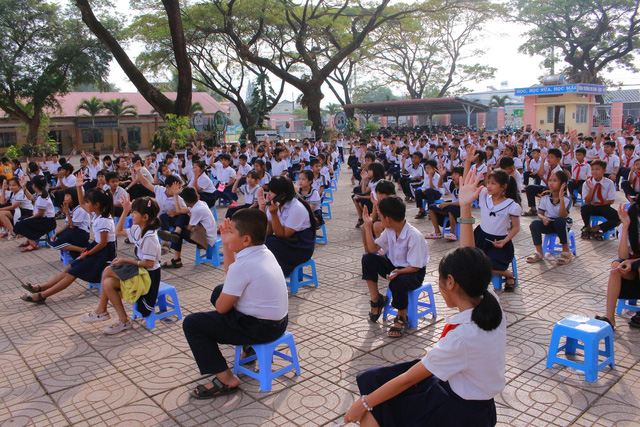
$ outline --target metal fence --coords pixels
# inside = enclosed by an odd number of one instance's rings
[[[602,125],[606,127],[611,127],[611,106],[595,106],[593,113],[593,118],[592,127],[597,128]]]

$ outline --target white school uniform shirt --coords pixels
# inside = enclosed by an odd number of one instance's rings
[[[32,201],[27,198],[25,194],[23,189],[21,189],[14,194],[11,194],[10,199],[10,204],[19,203],[18,208],[28,210],[33,210],[33,205]]]
[[[283,206],[279,208],[278,214],[281,225],[295,230],[296,232],[305,230],[311,227],[311,224],[308,211],[304,205],[298,200],[294,198],[290,201],[286,202]],[[267,210],[267,216],[269,221],[272,221],[271,211]]]
[[[271,168],[273,177],[274,176],[279,176],[285,171],[288,169],[288,162],[285,160],[281,160],[279,161],[273,161],[271,164],[272,168]]]
[[[567,151],[569,152],[562,152],[562,156],[560,161],[560,165],[563,166],[571,166],[573,157],[573,152],[571,151]]]
[[[217,177],[218,180],[223,184],[228,184],[231,179],[235,178],[236,174],[235,170],[231,167],[229,166],[225,168],[221,168]]]
[[[562,171],[562,168],[559,163],[555,168],[551,169],[548,163],[545,163],[544,168],[544,172],[543,176],[548,182],[548,180],[554,172]],[[547,185],[544,180],[541,180],[541,181],[540,185],[544,187],[548,186]]]
[[[577,181],[584,180],[591,176],[591,168],[590,164],[586,162],[579,163],[574,159],[572,166],[571,172],[573,180]]]
[[[252,166],[248,163],[247,163],[243,166],[244,165],[239,165],[238,167],[238,171],[243,175],[241,176],[245,176],[253,169]]]
[[[300,154],[300,160],[306,163],[309,163],[310,159],[310,154],[308,150],[301,149]],[[354,154],[357,158],[358,156],[358,150],[354,150],[357,152]]]
[[[509,198],[497,205],[494,205],[492,197],[488,195],[488,190],[484,187],[479,196],[479,202],[481,213],[481,221],[480,225],[482,230],[488,234],[499,236],[507,235],[511,220],[510,216],[520,216],[522,209],[518,203]]]
[[[506,320],[503,315],[500,325],[492,331],[483,331],[471,318],[473,309],[467,309],[446,320],[448,325],[458,325],[446,333],[427,353],[421,362],[429,371],[442,381],[448,381],[451,388],[457,395],[466,400],[487,400],[493,398],[504,390],[506,383],[505,373],[506,359]],[[493,291],[489,290],[496,299],[498,298]]]
[[[553,219],[560,217],[560,203],[554,205],[552,202],[551,195],[546,193],[541,199],[537,209],[545,211],[545,217]],[[564,199],[566,210],[570,211],[572,204],[572,200],[568,195],[563,195]]]
[[[397,237],[394,229],[385,229],[374,242],[381,248],[381,252],[388,252],[388,259],[397,268],[411,267],[422,268],[426,266],[430,259],[427,242],[421,232],[406,221],[405,225]]]
[[[215,193],[216,189],[213,183],[210,178],[205,174],[207,173],[202,173],[198,178],[197,183],[201,191],[207,193]],[[195,179],[195,175],[190,182],[188,186],[194,187]]]
[[[473,164],[470,169],[471,170],[469,171],[474,173],[477,178],[479,174],[482,174],[484,180],[486,178],[487,172],[487,167],[486,163],[482,163],[478,168],[477,164]]]
[[[437,190],[442,194],[446,193],[444,187],[438,187],[438,182],[439,184],[440,177],[439,173],[434,173],[433,178],[432,176],[431,180],[433,187],[433,189]],[[425,173],[425,178],[421,188],[425,189],[429,188],[428,176],[429,175]]]
[[[281,269],[273,253],[264,245],[247,247],[236,254],[235,261],[229,266],[229,270],[226,276],[222,292],[239,298],[236,302],[234,308],[241,313],[261,319],[277,321],[283,319],[288,313],[288,293],[285,279]]]
[[[155,198],[159,206],[160,210],[160,214],[164,213],[173,212],[177,211],[175,204],[175,196],[169,196],[166,194],[167,188],[163,186],[157,185],[154,188]],[[179,195],[178,197],[179,203],[181,208],[186,208],[186,205],[183,199]]]
[[[43,210],[45,211],[43,216],[46,218],[55,218],[55,209],[52,202],[50,197],[43,198],[41,195],[36,198],[34,209],[34,215],[39,210]]]
[[[589,193],[589,188],[587,184],[589,180],[595,185],[593,191],[596,192],[592,200],[591,204],[601,203],[607,201],[615,200],[616,191],[615,188],[615,184],[612,180],[603,177],[601,181],[596,181],[592,176],[583,184],[582,193],[584,199]],[[598,183],[600,186],[601,191],[596,191]],[[598,197],[600,193],[603,197]]]
[[[299,193],[300,197],[305,200],[308,204],[312,205],[316,205],[316,210],[321,209],[321,197],[318,191],[312,188],[311,189],[306,195]]]
[[[213,215],[210,209],[206,203],[202,201],[198,201],[194,206],[190,208],[190,217],[189,226],[195,226],[201,223],[206,231],[207,241],[209,246],[213,246],[215,244],[217,236],[217,226]]]
[[[630,169],[632,168],[635,161],[638,157],[639,156],[633,155],[630,157],[625,154],[623,154],[620,159],[620,167],[623,168]]]
[[[320,174],[317,178],[314,178],[311,184],[311,187],[320,193],[320,192],[324,192],[324,189],[328,187],[328,182],[324,176],[324,175]]]
[[[406,166],[405,165],[405,170],[408,172],[411,178],[423,178],[424,180],[425,174],[424,169],[422,165],[423,164],[418,164],[418,166],[414,167],[412,163],[410,165]]]
[[[67,188],[72,187],[72,188],[75,187],[76,181],[76,177],[72,174],[66,177],[61,180],[62,182]]]
[[[90,214],[84,210],[81,206],[77,206],[72,210],[70,212],[71,218],[75,228],[77,228],[87,232],[88,234],[90,231],[90,226],[92,218]],[[65,224],[69,225],[69,220],[65,216]]]
[[[536,173],[539,169],[541,165],[542,160],[539,156],[538,160],[536,160],[532,158],[529,163],[529,169],[532,173]]]
[[[244,183],[238,190],[239,192],[244,195],[244,200],[245,204],[252,204],[256,199],[256,193],[260,187],[261,186],[257,185],[252,189],[250,188],[248,183]]]
[[[628,179],[632,187],[636,192],[640,192],[640,174],[632,171],[629,174]]]
[[[142,261],[149,260],[154,261],[153,267],[146,269],[149,271],[154,271],[161,267],[161,260],[162,248],[158,238],[157,231],[155,230],[148,230],[141,238],[141,229],[139,225],[134,225],[127,230],[127,235],[130,241],[135,244],[137,258]]]
[[[463,166],[463,162],[461,158],[457,157],[456,159],[452,159],[448,157],[444,160],[443,167],[447,170],[452,170],[454,167]]]
[[[101,244],[101,232],[108,231],[107,243],[116,241],[115,226],[112,216],[106,217],[98,216],[94,213],[92,213],[92,220],[91,225],[94,235],[94,240],[97,244]]]
[[[607,163],[607,166],[605,172],[606,174],[610,174],[614,173],[614,168],[619,167],[620,167],[620,158],[616,155],[615,154],[607,155],[605,154],[601,159]]]
[[[114,205],[115,204],[120,204],[121,197],[126,193],[125,189],[117,185],[115,193],[113,193],[112,197]],[[106,183],[103,187],[104,192],[105,191],[110,191],[111,189],[112,188],[108,185]]]

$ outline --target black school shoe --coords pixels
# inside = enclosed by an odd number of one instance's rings
[[[170,232],[163,230],[158,230],[158,232],[157,233],[160,239],[173,243],[178,243],[180,240],[180,235],[176,234],[177,233]]]

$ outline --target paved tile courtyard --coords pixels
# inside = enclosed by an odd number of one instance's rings
[[[441,256],[458,243],[428,241],[432,260],[427,269],[428,280],[434,284],[438,313],[436,321],[425,318],[401,340],[386,337],[387,327],[367,322],[368,300],[365,283],[360,280],[362,247],[360,230],[354,228],[355,214],[349,195],[349,180],[347,171],[340,176],[339,191],[334,193],[333,218],[326,221],[329,245],[317,245],[314,257],[318,270],[320,288],[301,289],[297,295],[289,295],[290,330],[295,337],[303,373],[297,377],[291,372],[275,380],[272,392],[260,392],[258,382],[241,375],[241,392],[210,401],[190,400],[188,392],[202,381],[183,334],[180,321],[159,322],[151,332],[139,320],[135,329],[114,337],[102,334],[103,324],[83,324],[79,316],[97,305],[98,293],[79,280],[62,293],[49,298],[45,306],[33,306],[20,301],[20,280],[41,283],[63,268],[56,251],[45,249],[22,255],[14,242],[0,241],[1,288],[0,311],[0,424],[13,426],[32,425],[135,425],[308,426],[331,425],[340,419],[356,395],[355,374],[369,367],[418,359],[440,336],[447,316],[453,315],[437,292],[436,268]],[[577,241],[578,258],[565,267],[550,262],[528,265],[525,260],[532,250],[527,218],[523,218],[523,228],[515,240],[520,285],[514,293],[499,293],[508,323],[506,390],[496,398],[500,425],[638,425],[640,418],[640,332],[625,325],[629,312],[619,318],[615,338],[616,370],[604,369],[596,383],[585,382],[584,375],[563,367],[544,368],[553,323],[570,314],[603,315],[609,261],[614,258],[618,242]],[[224,279],[223,269],[205,265],[195,266],[193,245],[184,251],[185,267],[176,271],[164,271],[162,279],[177,288],[183,315],[210,309],[209,292]],[[410,220],[423,232],[433,231],[429,220]],[[119,240],[119,250],[132,257],[132,247]],[[579,208],[573,208],[574,230],[580,229]],[[233,349],[229,346],[223,351],[232,362]],[[413,218],[417,209],[410,208],[408,218]]]

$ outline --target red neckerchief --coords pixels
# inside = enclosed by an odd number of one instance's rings
[[[632,159],[633,161],[633,157],[630,158],[625,155],[624,156],[627,160],[626,159],[626,164],[625,168],[629,169],[629,165],[631,161]]]
[[[565,153],[567,154],[563,154],[563,164],[566,164],[565,157],[567,156],[569,156],[573,153],[569,152]]]
[[[594,191],[595,197],[601,202],[599,203],[603,203],[604,201],[602,194],[602,186],[600,182],[598,182],[595,184]]]
[[[546,181],[548,182],[549,179],[553,171],[549,165],[549,171],[547,175]]]
[[[576,164],[574,167],[573,176],[575,181],[578,181],[579,179],[580,171],[582,167],[586,165],[585,163],[581,164],[580,163],[576,163]],[[576,173],[576,169],[577,167],[577,171]]]
[[[636,191],[640,191],[639,190],[637,187],[638,183],[640,183],[640,173],[636,172],[635,173],[635,177],[633,177],[631,178],[632,186]]]
[[[608,154],[604,156],[603,161],[607,162],[608,163],[610,158],[610,154],[609,156]]]
[[[444,338],[448,333],[460,325],[458,324],[450,324],[446,323],[441,335],[440,339]]]

